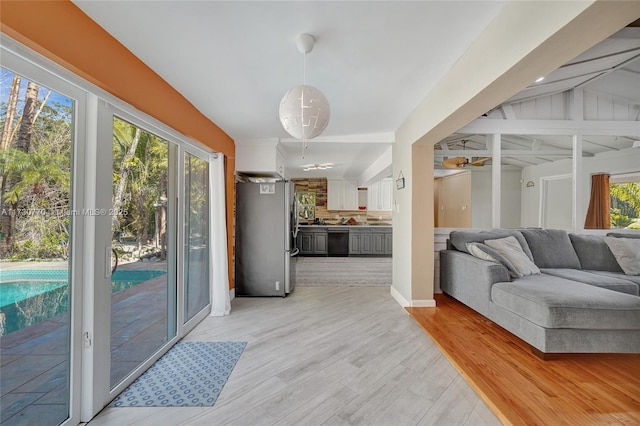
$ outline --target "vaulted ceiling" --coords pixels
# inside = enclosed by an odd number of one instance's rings
[[[500,133],[502,154],[501,163],[520,168],[572,157],[572,134],[582,134],[583,156],[590,157],[608,151],[631,148],[635,141],[640,140],[640,27],[628,27],[608,38],[530,86],[436,145],[436,168],[442,168],[441,163],[444,159],[459,156],[467,156],[471,158],[491,156],[490,134]],[[490,165],[492,160],[488,160],[483,164]]]

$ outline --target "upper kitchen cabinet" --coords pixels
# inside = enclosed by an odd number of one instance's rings
[[[285,179],[285,155],[277,140],[266,139],[264,140],[236,141],[235,162],[236,171],[247,176]]]
[[[368,210],[377,211],[392,211],[393,191],[393,179],[382,179],[382,180],[373,184],[368,187]]]
[[[329,179],[327,186],[327,210],[358,210],[357,180],[337,180]]]

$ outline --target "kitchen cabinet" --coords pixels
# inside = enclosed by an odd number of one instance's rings
[[[327,210],[358,210],[358,204],[357,181],[351,180],[339,180],[329,179],[327,182]]]
[[[319,255],[326,255],[328,252],[328,235],[326,231],[322,232],[314,232],[314,254]]]
[[[385,233],[385,238],[384,236],[385,242],[385,247],[384,254],[386,255],[390,255],[392,254],[393,242],[392,233],[390,229],[389,231]]]
[[[258,176],[265,176],[281,178],[285,178],[285,152],[283,146],[276,140],[259,140],[254,141],[236,141],[235,160],[235,168],[237,173]]]
[[[360,234],[358,233],[350,232],[349,239],[349,254],[352,255],[357,255],[361,253],[360,244]]]
[[[307,255],[312,256],[317,255],[322,256],[326,256],[328,252],[327,227],[301,227],[297,237],[297,245],[300,255]]]
[[[368,187],[368,210],[377,211],[392,211],[393,187],[393,179],[382,179],[382,180],[373,184]]]
[[[360,227],[351,227],[349,233],[349,255],[364,256],[387,256],[392,254],[392,229],[387,227],[383,228],[364,226]]]
[[[385,234],[380,232],[375,232],[377,233],[372,233],[372,254],[377,255],[384,255],[385,253]]]
[[[349,256],[390,256],[392,253],[392,227],[370,226],[344,226],[345,230],[348,230],[349,238]],[[326,226],[315,226],[301,226],[297,239],[297,246],[300,251],[301,256],[328,256],[328,230]]]

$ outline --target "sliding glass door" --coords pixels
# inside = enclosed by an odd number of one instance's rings
[[[209,166],[208,162],[188,152],[185,154],[184,169],[184,272],[184,324],[190,320],[210,303],[209,278],[209,259],[210,255],[209,232]]]
[[[175,307],[175,269],[169,268],[168,259],[175,257],[175,246],[169,246],[169,223],[175,223],[175,217],[169,215],[168,202],[170,170],[169,155],[170,143],[156,135],[118,117],[113,118],[113,193],[111,207],[112,254],[113,258],[111,280],[111,304],[110,321],[111,361],[110,384],[113,388],[154,354],[176,335]]]
[[[49,63],[36,55],[25,57],[26,48],[7,38],[0,47],[0,310],[0,424],[75,424],[90,420],[201,320],[210,308],[210,154],[159,122],[102,92],[63,70],[49,71]]]
[[[10,54],[3,52],[3,65],[0,69],[0,213],[0,266],[0,424],[43,424],[41,419],[46,418],[48,424],[59,424],[70,418],[78,421],[78,412],[71,412],[72,402],[78,395],[78,382],[72,383],[72,376],[78,377],[79,354],[77,340],[72,338],[78,331],[81,265],[76,258],[81,251],[76,233],[82,226],[83,218],[77,215],[76,205],[83,198],[74,191],[82,192],[82,184],[74,184],[81,169],[76,169],[74,159],[83,153],[76,143],[78,107],[84,105],[82,92],[28,64],[23,64]],[[21,71],[5,68],[5,64]]]

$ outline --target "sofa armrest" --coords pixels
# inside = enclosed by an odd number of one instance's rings
[[[488,315],[488,308],[491,295],[491,286],[498,282],[506,282],[511,281],[507,268],[503,265],[477,258],[465,253],[454,250],[442,250],[440,254],[440,288],[446,293],[484,315]]]

